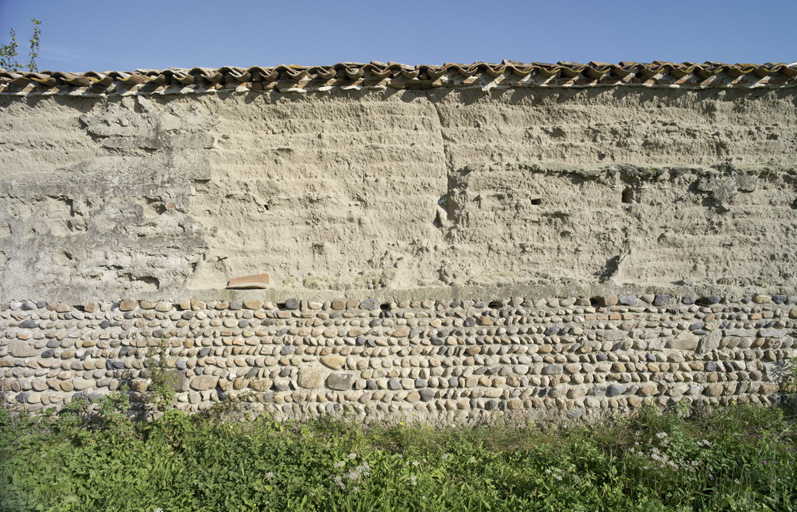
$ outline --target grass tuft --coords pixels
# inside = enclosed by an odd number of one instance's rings
[[[797,497],[797,441],[794,418],[785,409],[735,405],[713,410],[683,409],[665,412],[646,407],[635,415],[595,424],[548,424],[463,426],[438,429],[418,424],[364,427],[352,420],[320,419],[303,423],[275,421],[267,416],[240,420],[226,414],[188,415],[171,408],[155,420],[132,415],[124,393],[115,394],[95,405],[77,399],[57,413],[51,411],[29,416],[0,409],[0,511],[184,511],[315,510],[322,511],[608,510],[729,510],[794,510]]]

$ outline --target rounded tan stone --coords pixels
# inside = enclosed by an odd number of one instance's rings
[[[191,388],[197,391],[202,391],[209,390],[215,388],[218,382],[218,377],[207,375],[204,375],[193,378],[190,384]]]
[[[653,383],[649,383],[639,388],[638,394],[644,397],[652,396],[657,393],[658,389],[657,385]]]
[[[263,301],[257,300],[247,300],[243,302],[243,304],[244,308],[252,310],[256,310],[260,309],[263,305]]]
[[[723,392],[724,388],[722,383],[712,383],[707,385],[704,391],[705,396],[713,397],[720,396]]]
[[[628,404],[632,407],[637,408],[641,406],[643,402],[643,398],[636,396],[628,396],[627,399]]]
[[[321,363],[331,369],[336,370],[341,369],[346,363],[346,358],[338,355],[327,355],[320,358]]]
[[[132,390],[138,392],[142,392],[142,393],[146,391],[148,387],[146,380],[142,379],[136,379],[131,382],[131,386],[130,386]]]
[[[677,336],[666,343],[667,348],[679,350],[689,350],[693,351],[697,349],[699,342],[699,338],[695,335],[687,331],[683,331]]]
[[[488,388],[483,391],[483,396],[490,398],[499,398],[504,395],[503,394],[504,392],[502,388]]]
[[[299,370],[297,377],[297,385],[306,389],[316,389],[322,387],[326,372],[319,368],[307,368]]]
[[[120,302],[119,307],[120,311],[131,311],[137,308],[138,306],[138,302],[133,300],[126,300]]]
[[[8,348],[8,352],[12,357],[23,358],[29,357],[33,357],[38,355],[40,351],[37,349],[30,343],[23,341],[18,341],[14,340],[9,343]]]

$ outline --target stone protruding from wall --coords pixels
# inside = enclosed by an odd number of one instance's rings
[[[90,303],[83,306],[26,301],[3,303],[0,313],[0,371],[7,404],[30,411],[59,405],[81,393],[94,400],[128,385],[133,400],[142,400],[149,384],[149,369],[156,346],[166,345],[158,356],[171,373],[179,408],[194,411],[207,409],[225,398],[236,398],[247,410],[271,412],[282,418],[304,418],[347,411],[374,421],[414,415],[432,423],[475,421],[498,417],[592,416],[635,409],[647,402],[663,405],[681,401],[717,404],[733,401],[768,403],[775,399],[790,359],[797,355],[797,296],[759,295],[741,298],[647,295],[577,298],[420,301],[381,304],[373,300],[289,301],[277,305],[260,300],[203,302],[193,299],[178,303],[128,300],[114,303]]]

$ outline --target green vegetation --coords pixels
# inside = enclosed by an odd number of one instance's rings
[[[267,417],[243,420],[229,416],[229,407],[192,417],[172,408],[151,422],[132,414],[126,393],[115,393],[94,405],[81,398],[71,401],[59,414],[50,411],[30,417],[0,408],[0,511],[117,511],[382,510],[515,510],[685,510],[794,510],[797,505],[797,441],[794,418],[783,409],[735,405],[716,410],[680,410],[662,414],[649,407],[633,417],[595,425],[474,426],[437,430],[422,426],[362,427],[352,422],[324,419],[302,424],[277,422]]]
[[[34,29],[33,34],[30,40],[30,50],[29,54],[30,60],[27,65],[23,65],[15,60],[19,55],[17,51],[18,45],[14,28],[10,29],[10,34],[9,43],[0,45],[0,68],[14,72],[21,71],[25,69],[30,72],[34,72],[38,71],[36,60],[39,55],[40,40],[41,32],[39,28],[41,21],[34,18],[31,19],[34,25]]]

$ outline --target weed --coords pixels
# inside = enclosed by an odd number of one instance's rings
[[[163,412],[168,409],[174,404],[176,397],[175,385],[177,377],[173,371],[171,371],[168,363],[169,347],[169,342],[162,338],[154,344],[150,342],[145,365],[149,375],[150,381],[147,387],[147,392],[145,398],[145,402],[150,410],[157,412]]]
[[[93,404],[84,399],[74,400],[59,413],[48,412],[31,416],[0,409],[0,510],[92,510],[304,510],[375,511],[410,510],[792,510],[797,498],[797,465],[794,419],[781,409],[734,405],[712,411],[697,409],[662,412],[649,407],[629,418],[592,424],[478,426],[435,429],[422,424],[364,427],[354,418],[340,420],[324,418],[306,422],[280,422],[267,415],[244,420],[240,414],[188,415],[172,407],[151,422],[127,413],[130,405],[121,391]],[[230,404],[230,411],[248,402]]]

